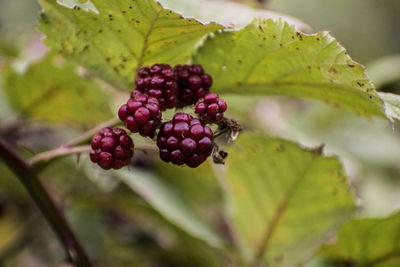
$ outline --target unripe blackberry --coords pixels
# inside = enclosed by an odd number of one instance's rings
[[[164,111],[166,109],[172,108],[176,107],[177,103],[177,95],[178,91],[177,84],[175,80],[174,72],[170,65],[166,64],[155,64],[150,68],[146,67],[139,69],[138,74],[135,81],[136,85],[136,90],[142,93],[148,94],[149,96],[157,98],[159,102],[160,110]]]
[[[202,66],[198,65],[179,65],[174,68],[175,79],[176,78],[178,86],[178,106],[185,106],[195,104],[198,100],[202,98],[208,93],[210,88],[212,84],[212,79],[210,75],[204,73]]]
[[[225,101],[221,99],[220,99],[218,95],[214,93],[209,93],[203,98],[198,101],[195,108],[195,113],[199,114],[199,118],[203,121],[207,123],[215,123],[220,122],[223,118],[223,114],[226,110],[227,109],[227,105]]]
[[[161,121],[162,116],[159,107],[159,103],[157,99],[153,97],[150,97],[146,94],[142,94],[135,90],[131,97],[126,104],[122,105],[119,110],[118,113],[119,118],[124,122],[125,127],[129,129],[133,133],[139,132],[143,136],[147,136],[153,138],[155,131],[159,125]]]
[[[185,164],[190,167],[194,168],[198,166],[206,160],[209,155],[210,157],[213,147],[213,133],[209,127],[203,125],[200,120],[184,113],[176,113],[172,120],[162,124],[157,138],[157,145],[160,150],[160,158],[166,162],[171,162],[176,165],[181,165]]]
[[[90,153],[90,157],[91,161],[98,164],[102,168],[107,170],[112,168],[115,169],[119,169],[124,166],[129,164],[134,153],[133,149],[134,145],[132,140],[127,134],[125,130],[118,128],[112,129],[108,127],[104,128],[97,134],[92,138],[91,145],[92,149]]]

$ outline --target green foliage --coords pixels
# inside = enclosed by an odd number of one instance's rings
[[[115,174],[134,191],[138,194],[166,218],[186,232],[195,237],[204,241],[213,247],[221,247],[222,241],[218,235],[213,230],[207,226],[199,216],[195,214],[192,207],[180,197],[178,193],[171,187],[158,178],[144,172],[137,170],[133,173],[126,170],[118,170]]]
[[[252,24],[240,31],[218,33],[213,37],[209,38],[194,56],[194,62],[201,64],[214,78],[214,91],[221,93],[285,95],[295,97],[316,99],[331,105],[347,109],[367,117],[375,115],[384,116],[383,104],[376,94],[374,85],[367,78],[364,71],[364,67],[351,60],[342,46],[328,32],[323,32],[313,35],[307,35],[297,32],[293,27],[282,21],[275,22],[271,20],[255,20]]]
[[[5,92],[10,103],[14,109],[24,116],[42,119],[56,123],[95,125],[110,118],[111,114],[108,97],[103,93],[98,85],[93,81],[80,77],[76,72],[74,66],[66,62],[61,59],[50,55],[40,62],[32,65],[23,73],[19,73],[10,66],[6,67],[3,73],[3,83]]]
[[[339,231],[337,241],[332,245],[327,246],[323,251],[323,255],[332,262],[342,262],[357,266],[398,266],[400,261],[400,240],[398,235],[400,228],[400,213],[396,213],[391,216],[381,219],[373,218],[359,219],[351,221],[344,225]]]
[[[94,256],[98,256],[101,252],[104,240],[104,235],[105,227],[101,217],[98,211],[87,209],[88,208],[77,207],[76,203],[72,203],[75,205],[68,209],[67,217],[73,228],[76,229],[77,234],[83,244],[90,255]]]
[[[192,204],[192,207],[198,208],[199,212],[206,207],[214,207],[218,205],[221,197],[219,187],[212,169],[211,164],[205,163],[196,168],[196,172],[189,168],[184,168],[163,162],[159,162],[155,167],[157,176],[170,186],[175,188],[176,191],[183,197],[185,202]],[[193,179],[198,182],[193,183]]]
[[[384,101],[385,111],[388,116],[392,118],[400,118],[400,96],[395,94],[387,93],[380,93],[382,92],[378,93],[379,97]]]
[[[369,266],[373,264],[398,265],[398,235],[399,213],[384,219],[363,219],[352,221],[341,228],[336,243],[322,247],[353,214],[356,208],[347,178],[337,157],[323,155],[319,149],[307,149],[291,142],[261,134],[248,133],[263,127],[253,109],[262,96],[278,95],[316,100],[368,118],[378,116],[392,120],[400,118],[400,99],[398,95],[376,92],[374,84],[366,76],[364,67],[353,61],[342,46],[327,31],[311,35],[297,31],[310,29],[299,20],[266,10],[256,10],[232,2],[200,0],[195,3],[184,0],[161,0],[165,6],[176,8],[185,15],[226,24],[232,22],[237,23],[230,30],[216,23],[204,23],[186,18],[163,7],[153,0],[38,0],[43,8],[39,21],[39,28],[45,35],[44,41],[52,51],[41,61],[30,66],[21,74],[8,62],[2,73],[6,95],[12,107],[22,115],[56,123],[88,125],[97,124],[113,116],[110,110],[122,93],[117,90],[131,90],[138,68],[156,63],[180,64],[190,62],[201,64],[214,80],[212,91],[222,94],[229,107],[227,115],[239,120],[246,131],[231,145],[216,141],[229,154],[225,166],[205,164],[195,170],[152,161],[150,171],[134,167],[106,172],[88,164],[87,156],[81,158],[80,167],[72,172],[70,164],[53,164],[42,174],[46,182],[67,200],[66,215],[92,257],[105,265],[122,266],[151,266],[161,264],[175,266],[300,266],[306,263],[323,247],[320,254],[308,266],[336,266],[350,264]],[[341,126],[347,132],[358,118],[354,116],[343,125],[338,121],[348,119],[348,112],[338,114],[322,109],[312,109],[313,115],[302,122],[298,115],[292,117],[295,125],[301,125],[316,134],[319,126],[345,144],[337,128]],[[395,170],[397,154],[367,144],[369,139],[347,145],[347,150],[371,165],[383,162]],[[372,72],[381,84],[397,81],[396,60],[388,61]],[[0,39],[0,57],[9,60],[23,55]],[[395,142],[386,135],[377,135],[385,137],[385,144],[395,150]],[[0,185],[11,195],[12,184],[2,181]],[[367,126],[359,130],[372,135],[376,133]],[[298,138],[295,127],[286,127],[294,132],[289,138]],[[12,176],[0,166],[1,177]],[[163,114],[164,121],[172,116],[173,110]],[[0,226],[2,233],[7,232],[11,224]],[[279,120],[272,114],[265,114],[266,119]],[[132,135],[138,145],[144,138]],[[352,133],[355,139],[365,135]],[[274,21],[254,17],[281,19]],[[91,181],[81,182],[86,175]],[[117,186],[120,180],[127,186]]]
[[[314,152],[307,151],[288,141],[266,137],[262,135],[243,135],[229,151],[229,158],[226,176],[231,188],[227,196],[231,200],[230,215],[239,241],[246,258],[253,262],[255,257],[273,266],[297,266],[310,258],[327,239],[329,234],[341,224],[347,220],[354,210],[353,198],[348,186],[346,177],[338,160],[334,157],[324,157]],[[252,162],[244,165],[243,162]]]
[[[91,71],[119,88],[131,90],[137,69],[144,65],[150,65],[154,63],[168,63],[172,65],[187,62],[195,48],[205,35],[224,28],[214,23],[204,25],[193,19],[186,19],[171,11],[164,9],[153,0],[145,1],[101,0],[93,1],[96,8],[81,7],[78,1],[69,0],[67,6],[75,8],[70,9],[62,6],[51,0],[39,0],[45,12],[41,14],[39,29],[46,35],[45,43],[51,47],[54,51],[72,59],[86,67]]]

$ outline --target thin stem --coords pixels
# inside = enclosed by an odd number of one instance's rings
[[[28,163],[31,167],[43,162],[47,162],[56,158],[63,156],[71,155],[75,154],[79,154],[92,151],[91,150],[91,146],[87,145],[86,146],[66,147],[62,146],[58,148],[40,153],[31,158]],[[136,150],[149,151],[147,150],[153,151],[157,151],[158,149],[156,145],[150,144],[138,144],[133,148]]]
[[[214,133],[213,137],[216,138],[224,134],[228,133],[230,129],[229,128],[225,128],[221,130]]]
[[[0,139],[0,158],[17,177],[28,192],[44,216],[64,247],[68,257],[75,266],[82,267],[92,267],[93,265],[67,222],[62,212],[58,208],[40,181],[38,176],[34,173],[27,163],[18,155],[13,150],[3,139]]]
[[[29,160],[29,165],[32,166],[38,163],[39,162],[45,162],[58,157],[74,154],[79,154],[85,152],[89,152],[92,148],[88,145],[84,146],[70,147],[61,147],[51,150],[40,153],[36,155]]]
[[[72,147],[80,144],[88,140],[93,136],[99,132],[102,128],[109,127],[113,127],[119,123],[121,121],[117,118],[114,118],[101,124],[91,129],[79,136],[70,141],[63,145],[60,146],[63,147]]]
[[[152,151],[158,151],[158,147],[156,145],[152,144],[135,144],[134,149],[134,150],[149,151],[149,150]]]

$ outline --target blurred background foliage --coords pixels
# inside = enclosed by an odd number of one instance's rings
[[[103,266],[218,266],[230,264],[230,255],[227,251],[212,250],[201,241],[189,235],[143,198],[139,190],[130,191],[129,183],[118,183],[113,173],[106,173],[87,165],[84,156],[76,163],[76,157],[69,157],[55,162],[41,173],[41,177],[54,198],[62,204],[68,217],[91,256]],[[229,115],[240,120],[246,128],[253,128],[273,136],[282,137],[312,147],[324,144],[326,153],[339,155],[356,195],[359,208],[358,217],[372,216],[385,217],[400,208],[400,147],[399,128],[397,124],[392,125],[380,119],[369,121],[341,110],[332,108],[320,103],[276,97],[269,98],[225,96],[230,106]],[[396,0],[336,0],[268,0],[264,1],[237,1],[252,7],[263,7],[294,16],[312,26],[312,31],[329,30],[348,50],[353,59],[369,67],[368,72],[380,91],[400,93],[400,2]],[[64,255],[52,232],[44,221],[15,177],[0,162],[0,266],[62,266]],[[19,147],[22,154],[28,156],[33,153],[55,147],[107,117],[117,106],[120,95],[106,89],[93,105],[101,105],[103,112],[87,118],[79,116],[86,108],[78,98],[69,103],[80,108],[71,114],[71,119],[55,124],[46,123],[41,119],[49,119],[53,122],[67,116],[63,113],[49,114],[37,110],[37,115],[40,119],[21,116],[5,97],[5,90],[0,90],[0,135]],[[228,240],[232,237],[221,210],[225,207],[226,201],[210,166],[206,164],[195,172],[161,163],[154,154],[137,152],[130,170],[161,182],[160,188],[172,188],[183,201]],[[46,61],[37,63],[47,50],[41,43],[42,37],[36,29],[36,23],[40,8],[35,1],[14,1],[0,0],[0,81],[11,75],[15,76],[39,64],[50,64]],[[66,66],[53,61],[57,70],[42,76],[60,73],[60,79],[71,79],[75,81],[72,87],[76,89],[90,87],[92,91],[81,96],[80,100],[90,100],[99,88],[87,77],[83,79]],[[328,249],[310,262],[308,266],[329,266],[330,256],[340,252],[340,248]],[[23,80],[15,79],[19,86],[24,86],[29,89],[40,88],[41,84],[24,84]],[[116,98],[110,106],[105,107],[102,98],[111,94]],[[174,0],[162,0],[163,4],[174,6]],[[185,14],[193,14],[194,10],[181,10]],[[166,198],[167,203],[172,203],[177,200]],[[16,103],[25,107],[31,103]],[[31,71],[44,71],[37,68]],[[332,266],[343,264],[335,262]]]

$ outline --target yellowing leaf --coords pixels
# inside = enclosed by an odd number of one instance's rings
[[[94,125],[112,117],[107,96],[103,93],[98,85],[93,81],[82,78],[75,72],[74,67],[66,63],[56,66],[54,63],[55,58],[50,55],[40,62],[32,65],[22,74],[17,72],[10,66],[5,69],[3,79],[5,93],[10,103],[15,110],[25,116],[37,118],[57,123],[82,124],[88,126]]]
[[[193,51],[207,34],[224,28],[223,26],[213,23],[204,25],[193,19],[185,19],[181,16],[169,10],[164,9],[153,0],[95,0],[91,2],[93,7],[84,6],[75,0],[62,1],[63,7],[54,0],[39,0],[44,10],[41,16],[39,29],[46,35],[45,43],[56,52],[73,59],[104,79],[118,87],[124,89],[131,88],[138,68],[144,65],[150,65],[154,63],[167,63],[172,65],[187,62]]]
[[[242,135],[229,151],[226,176],[230,186],[227,198],[231,200],[230,215],[244,256],[254,267],[258,263],[263,263],[269,266],[298,266],[308,260],[328,238],[329,234],[349,218],[354,210],[353,199],[340,163],[336,157],[326,157],[303,149],[293,143],[260,135]]]
[[[400,226],[400,213],[396,213],[386,218],[369,218],[353,220],[344,225],[340,230],[338,234],[338,238],[336,244],[328,246],[323,250],[326,258],[334,262],[346,262],[355,266],[400,266],[400,240],[399,236]]]
[[[213,90],[220,93],[258,94],[281,95],[302,98],[308,98],[322,101],[333,106],[350,110],[362,116],[370,117],[374,115],[385,116],[383,103],[376,94],[375,87],[366,76],[364,67],[353,61],[347,54],[345,49],[327,32],[323,32],[313,35],[307,35],[297,32],[293,27],[282,21],[262,20],[255,20],[252,24],[240,31],[218,33],[213,37],[209,38],[194,56],[194,62],[201,64],[214,78],[214,85]]]

